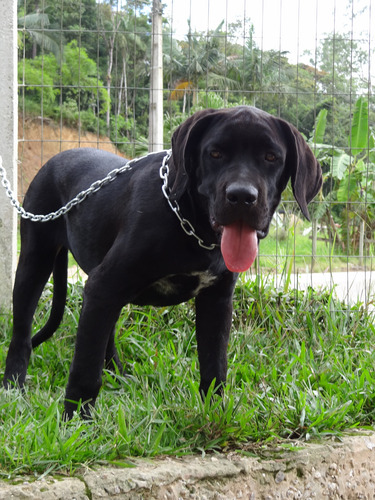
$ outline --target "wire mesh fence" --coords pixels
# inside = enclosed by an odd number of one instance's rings
[[[362,300],[372,301],[375,236],[375,139],[373,127],[375,114],[372,79],[374,75],[374,19],[371,0],[326,1],[270,0],[255,2],[248,0],[201,0],[156,2],[136,0],[21,0],[18,7],[19,79],[19,195],[21,200],[29,183],[42,164],[57,152],[73,147],[90,146],[110,150],[130,159],[145,154],[149,148],[151,77],[153,69],[152,50],[155,27],[153,33],[152,10],[161,9],[162,31],[157,34],[162,45],[161,88],[163,107],[163,144],[169,149],[172,133],[186,118],[199,109],[228,107],[243,104],[255,106],[293,123],[305,137],[322,165],[324,176],[323,190],[310,207],[312,222],[306,222],[299,212],[290,189],[286,191],[267,238],[261,242],[258,269],[264,274],[283,276],[303,274],[307,285],[325,284],[315,273],[340,273],[347,291],[359,286]]]

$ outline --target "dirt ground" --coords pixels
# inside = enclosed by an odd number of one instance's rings
[[[18,173],[18,194],[21,200],[29,184],[40,168],[45,162],[53,156],[61,151],[77,147],[92,147],[101,149],[120,154],[115,146],[110,141],[108,137],[98,136],[95,133],[83,132],[63,126],[61,127],[50,119],[41,119],[41,117],[26,117],[24,120],[20,115],[19,119],[18,136],[19,141],[18,148],[18,158],[19,162]]]

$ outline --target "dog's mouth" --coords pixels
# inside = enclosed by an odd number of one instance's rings
[[[213,220],[212,226],[215,231],[221,234],[221,241],[220,245],[223,258],[227,268],[233,272],[242,272],[248,270],[253,263],[257,255],[258,249],[258,239],[264,238],[266,235],[265,231],[256,230],[243,221],[236,221],[222,226]]]

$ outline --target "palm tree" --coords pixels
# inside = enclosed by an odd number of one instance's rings
[[[193,97],[193,105],[197,105],[197,99],[200,83],[204,81],[204,85],[206,89],[222,88],[234,88],[239,85],[236,81],[226,76],[227,69],[231,62],[225,57],[225,51],[221,46],[223,20],[215,30],[207,35],[195,32],[191,32],[189,22],[189,33],[187,36],[187,41],[180,42],[182,53],[181,61],[177,71],[178,80],[175,88],[176,96],[183,95],[185,103],[187,93],[192,93]]]
[[[131,62],[131,55],[135,52],[146,53],[148,47],[144,37],[141,36],[142,28],[140,27],[135,30],[134,25],[137,19],[134,19],[134,16],[129,13],[122,16],[120,30],[118,31],[117,46],[120,55],[119,59],[120,71],[119,70],[120,80],[118,85],[117,108],[116,114],[120,116],[122,104],[124,108],[124,114],[126,121],[128,118],[128,94],[129,66]]]
[[[51,52],[53,52],[57,59],[59,59],[61,55],[61,46],[54,33],[47,32],[43,31],[50,26],[49,18],[47,14],[40,12],[39,8],[37,5],[35,12],[26,14],[21,6],[23,5],[23,0],[18,0],[18,10],[19,14],[18,21],[18,45],[20,48],[24,46],[26,35],[28,35],[32,42],[32,59],[36,58],[38,45],[44,50]]]

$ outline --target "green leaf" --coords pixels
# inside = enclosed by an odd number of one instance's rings
[[[331,203],[329,199],[324,199],[319,201],[319,203],[312,204],[312,208],[310,204],[309,210],[313,215],[316,220],[320,220],[324,215],[330,207]]]
[[[368,101],[364,97],[360,97],[356,102],[355,109],[352,122],[351,133],[349,139],[349,146],[351,149],[352,155],[354,156],[358,154],[364,149],[368,147]]]
[[[349,201],[352,201],[352,197],[356,190],[357,186],[356,179],[352,176],[346,176],[340,183],[339,187],[337,191],[337,201],[342,202],[340,203],[345,203]]]
[[[370,162],[375,163],[375,138],[373,130],[369,138],[369,156]]]
[[[332,174],[333,178],[340,180],[344,177],[344,175],[350,164],[350,156],[345,153],[343,153],[339,156],[334,156],[332,159]]]
[[[323,144],[324,137],[326,128],[327,118],[327,111],[326,109],[322,109],[317,116],[315,122],[313,134],[312,139],[313,144]]]

